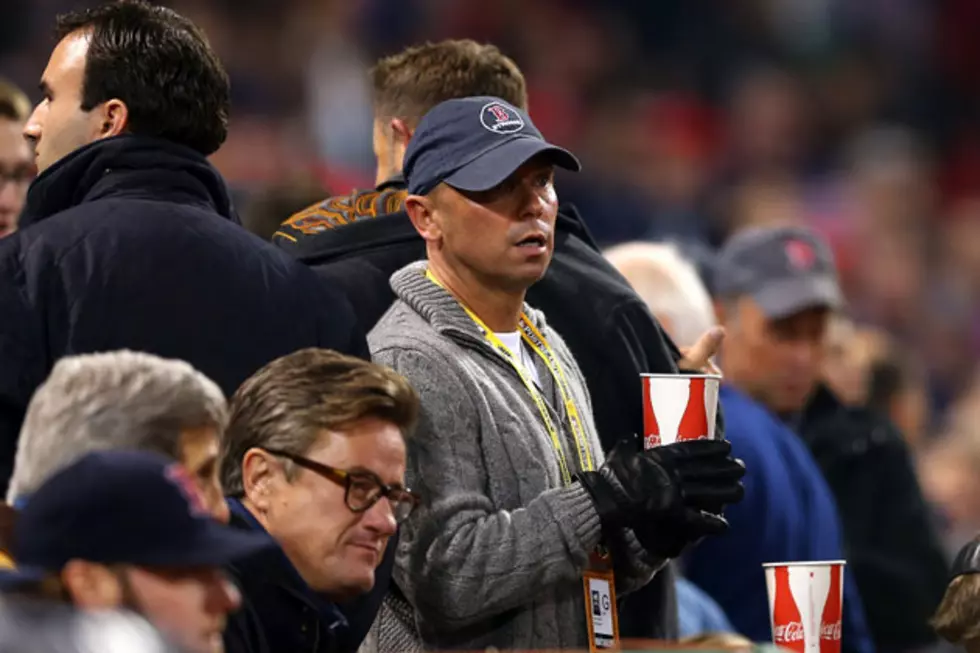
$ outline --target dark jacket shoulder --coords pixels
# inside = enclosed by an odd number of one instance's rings
[[[0,350],[4,363],[0,368],[0,486],[8,481],[17,433],[29,398],[60,356],[126,348],[188,361],[218,383],[228,396],[263,364],[304,347],[325,347],[367,357],[366,341],[345,294],[320,284],[314,273],[277,248],[248,233],[240,226],[222,176],[197,152],[166,141],[133,136],[121,136],[95,142],[72,153],[42,173],[30,187],[21,230],[0,243]]]
[[[242,608],[230,618],[225,637],[227,653],[277,653],[282,650],[294,653],[338,653],[345,650],[354,651],[356,647],[346,649],[341,646],[347,622],[337,606],[313,593],[301,578],[280,548],[276,546],[229,565],[227,570],[240,589],[242,597]],[[261,526],[236,499],[230,499],[231,526],[245,530],[261,530]]]
[[[879,651],[902,651],[924,646],[935,641],[935,635],[928,622],[944,594],[947,580],[945,559],[932,515],[920,488],[911,454],[901,433],[887,417],[864,407],[844,405],[827,387],[820,387],[802,414],[799,429],[837,500],[847,547],[847,558],[863,598],[870,628]]]

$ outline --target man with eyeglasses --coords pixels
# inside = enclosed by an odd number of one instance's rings
[[[414,426],[418,411],[418,396],[404,378],[380,365],[321,349],[305,349],[272,362],[250,377],[232,397],[230,422],[222,444],[221,473],[234,527],[268,532],[280,547],[234,564],[229,570],[242,588],[243,608],[230,622],[224,641],[229,652],[327,652],[356,650],[374,620],[386,587],[375,588],[375,574],[389,539],[419,501],[404,485],[406,466],[405,438]]]
[[[20,214],[24,205],[28,187],[36,173],[32,152],[22,134],[23,128],[31,112],[31,103],[25,94],[15,86],[0,78],[0,237],[7,236],[16,230]]]

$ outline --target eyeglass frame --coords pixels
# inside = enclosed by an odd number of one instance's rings
[[[345,488],[345,506],[355,514],[367,512],[383,498],[387,498],[392,505],[392,511],[398,524],[403,523],[421,502],[420,497],[409,488],[398,485],[385,484],[376,474],[368,470],[358,471],[351,471],[338,468],[316,461],[301,455],[291,453],[283,450],[259,447],[264,451],[272,455],[284,458]],[[358,477],[371,479],[380,489],[380,493],[367,505],[359,509],[352,507],[350,499],[350,491],[353,479]],[[408,512],[403,518],[399,519],[391,499],[392,492],[401,492],[411,500],[411,506]]]

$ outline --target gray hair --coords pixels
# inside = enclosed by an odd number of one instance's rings
[[[605,252],[606,257],[629,282],[654,315],[670,322],[670,336],[681,347],[692,346],[702,334],[717,323],[711,299],[693,263],[682,255],[676,245],[668,243],[646,243],[634,242],[613,247]]]
[[[224,395],[216,384],[186,362],[124,350],[120,351],[65,357],[58,361],[48,378],[32,396],[19,437],[14,469],[7,497],[8,504],[35,491],[51,476],[91,451],[114,449],[149,450],[177,459],[181,430],[212,426],[223,431],[227,421],[227,407]]]

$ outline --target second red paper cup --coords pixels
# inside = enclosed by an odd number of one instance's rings
[[[774,644],[795,653],[840,653],[841,647],[844,560],[805,562],[768,563],[763,565],[766,576],[773,640]]]

